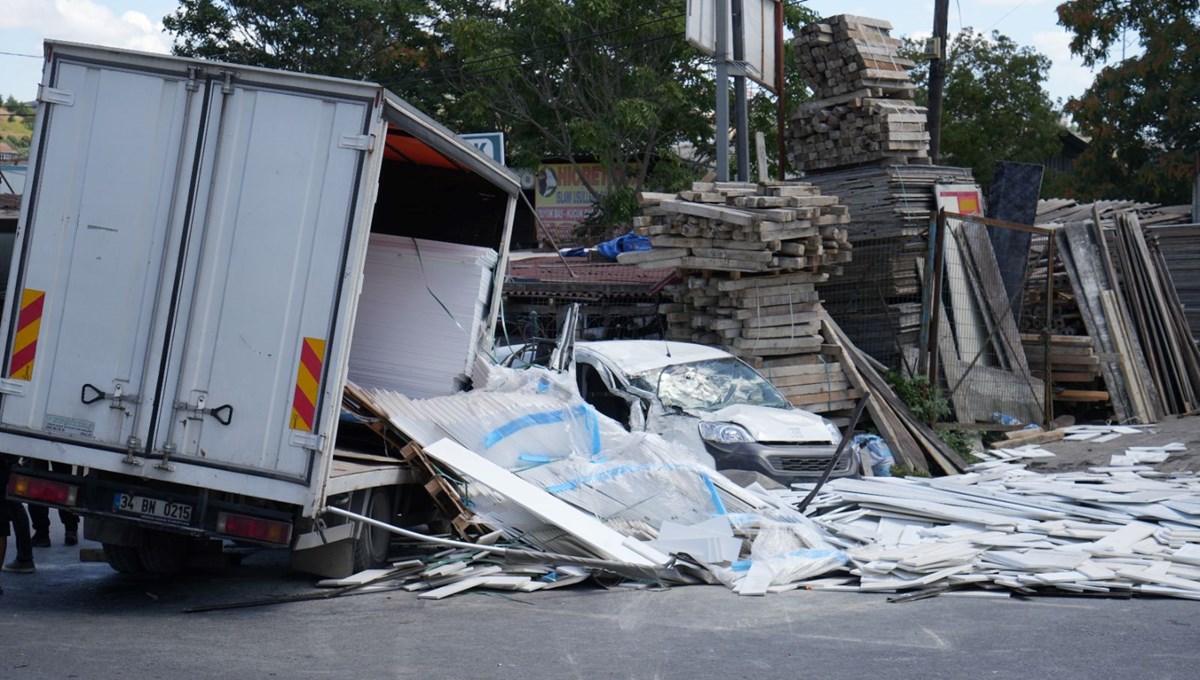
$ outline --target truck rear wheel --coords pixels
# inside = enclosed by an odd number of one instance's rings
[[[166,575],[178,573],[186,566],[190,547],[190,543],[187,537],[166,532],[154,531],[149,531],[145,534],[142,546],[138,550],[138,555],[147,573]]]
[[[139,555],[139,548],[109,543],[102,543],[103,551],[106,560],[115,571],[125,574],[143,574],[146,570]]]
[[[353,555],[353,567],[355,572],[382,566],[386,563],[390,547],[391,533],[383,529],[365,524],[360,529],[359,536],[355,539]],[[394,522],[392,493],[390,489],[370,489],[365,491],[369,496],[363,514],[373,519],[390,524]]]

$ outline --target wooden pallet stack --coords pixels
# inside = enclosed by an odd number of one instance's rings
[[[667,320],[669,338],[723,347],[763,370],[795,405],[824,413],[852,408],[858,393],[848,387],[837,358],[822,355],[823,340],[818,317],[819,297],[815,287],[852,258],[844,226],[850,220],[847,209],[809,183],[697,183],[679,195],[642,194],[643,215],[637,230],[651,239],[652,250],[620,254],[619,262],[651,268],[679,267],[682,282],[669,288],[675,299],[661,308]]]
[[[847,15],[840,15],[802,28],[796,39],[796,57],[805,81],[815,92],[816,99],[802,104],[793,113],[788,131],[790,160],[798,170],[814,170],[882,162],[890,164],[929,164],[929,135],[925,128],[926,110],[912,102],[914,87],[906,71],[916,64],[898,54],[902,42],[890,36],[891,25],[885,21]]]

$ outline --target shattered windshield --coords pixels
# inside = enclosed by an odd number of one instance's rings
[[[781,393],[764,378],[739,359],[731,357],[677,365],[650,370],[631,377],[632,386],[657,394],[664,407],[677,407],[687,410],[715,411],[736,404],[746,404],[788,409],[788,403]]]

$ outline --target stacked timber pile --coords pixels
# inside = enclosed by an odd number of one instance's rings
[[[650,238],[653,249],[620,254],[618,261],[650,268],[679,267],[681,282],[668,288],[675,300],[663,306],[668,338],[719,346],[764,370],[794,405],[825,413],[852,408],[859,392],[848,387],[837,358],[823,355],[816,287],[851,258],[844,226],[850,219],[846,208],[808,183],[763,184],[724,182],[700,183],[677,195],[642,194],[643,217],[639,218],[639,232]]]
[[[1161,255],[1166,264],[1183,308],[1193,340],[1200,340],[1200,226],[1190,225],[1157,225],[1147,231],[1147,239],[1152,249]]]
[[[1106,235],[1095,219],[1059,225],[1055,233],[1058,250],[1057,268],[1066,275],[1063,281],[1056,270],[1051,329],[1075,336],[1070,349],[1051,338],[1051,371],[1056,401],[1085,402],[1108,408],[1119,422],[1153,423],[1165,415],[1184,415],[1200,409],[1200,358],[1162,250],[1155,247],[1153,235],[1143,230],[1135,213],[1115,213],[1113,230]],[[1067,362],[1091,362],[1094,355],[1101,379],[1088,382],[1084,371],[1067,369]],[[1025,345],[1033,365],[1041,365],[1045,359],[1044,339]],[[1028,295],[1025,301],[1038,316],[1046,313],[1044,295]]]
[[[845,331],[863,351],[888,364],[894,364],[900,355],[900,348],[915,344],[920,328],[920,305],[923,286],[922,271],[929,247],[924,235],[937,210],[933,188],[936,183],[974,184],[970,169],[939,166],[900,166],[866,167],[817,173],[804,178],[827,195],[836,195],[854,217],[847,227],[855,255],[836,280],[817,286],[825,305],[840,322]]]
[[[890,36],[891,25],[885,21],[845,15],[840,15],[802,28],[796,40],[796,57],[806,83],[814,90],[817,99],[803,103],[793,114],[789,128],[790,152],[794,167],[800,170],[813,170],[871,163],[929,164],[929,135],[925,129],[926,111],[912,101],[914,89],[907,72],[915,63],[898,55],[902,42]]]

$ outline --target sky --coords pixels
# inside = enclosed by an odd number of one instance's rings
[[[49,38],[155,52],[168,52],[173,39],[162,31],[162,17],[177,9],[178,0],[0,0],[0,95],[26,101],[34,99],[41,76],[43,39]],[[1054,100],[1082,94],[1093,76],[1068,54],[1069,35],[1057,24],[1055,8],[1060,0],[956,0],[950,3],[949,30],[953,34],[968,26],[985,33],[997,30],[1023,46],[1033,47],[1053,61],[1047,88]],[[893,24],[893,36],[927,36],[932,32],[933,0],[809,0],[808,6],[824,16],[842,13],[885,19]]]

